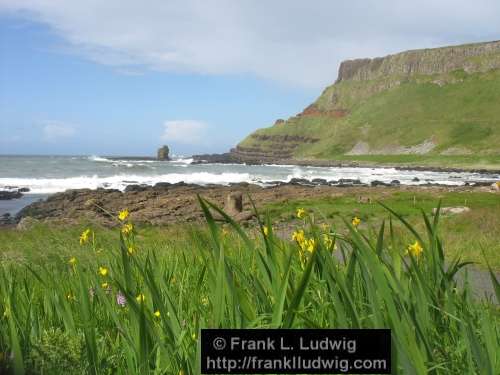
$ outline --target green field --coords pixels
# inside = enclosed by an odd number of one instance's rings
[[[400,194],[384,200],[402,215],[377,205],[363,207],[346,198],[318,201],[290,201],[286,204],[266,206],[261,226],[245,229],[227,219],[224,225],[213,220],[211,214],[218,209],[201,200],[207,223],[199,226],[139,227],[130,230],[128,219],[118,220],[116,229],[107,229],[88,223],[75,227],[48,227],[42,224],[24,232],[0,230],[2,264],[0,268],[0,372],[55,374],[199,374],[199,333],[201,328],[305,328],[392,328],[394,374],[441,374],[474,373],[497,374],[500,370],[500,318],[497,307],[489,302],[473,300],[469,286],[458,288],[454,276],[462,265],[451,245],[440,233],[461,228],[470,236],[467,222],[437,215],[418,216],[417,204],[421,204],[425,212],[435,206],[425,194],[415,196],[416,206],[408,202],[409,195]],[[490,215],[475,223],[478,238],[494,232],[485,222],[498,219],[498,204],[488,194],[476,195],[446,196],[445,202],[460,202],[466,198],[476,214]],[[277,235],[279,226],[287,224],[295,234],[294,240]],[[306,211],[296,218],[298,207]],[[484,242],[485,250],[495,244]]]

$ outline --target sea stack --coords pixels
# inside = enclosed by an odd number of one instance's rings
[[[170,160],[169,153],[169,148],[167,145],[163,145],[165,146],[160,147],[157,152],[157,159],[160,160]]]

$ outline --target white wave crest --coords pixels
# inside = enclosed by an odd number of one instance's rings
[[[60,192],[71,189],[78,189],[87,188],[91,189],[104,188],[123,190],[129,185],[136,184],[140,184],[153,185],[159,182],[177,183],[182,182],[202,185],[213,184],[227,185],[231,183],[248,182],[253,182],[249,173],[219,173],[200,172],[198,173],[184,174],[176,173],[152,176],[130,175],[116,175],[108,177],[90,176],[83,176],[64,178],[0,178],[0,191],[6,186],[14,186],[19,188],[26,187],[30,189],[30,193],[35,194],[50,194]]]
[[[113,162],[113,161],[96,155],[92,155],[88,157],[88,160],[96,162]]]

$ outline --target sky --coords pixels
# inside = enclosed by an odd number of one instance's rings
[[[381,56],[405,50],[500,39],[500,0],[423,0],[416,2],[393,0],[310,0],[306,1],[286,0],[151,0],[143,1],[121,0],[0,0],[0,154],[39,154],[154,155],[157,147],[168,144],[174,154],[185,155],[227,151],[255,129],[270,126],[278,119],[295,115],[319,96],[324,88],[336,80],[339,63],[346,59]]]

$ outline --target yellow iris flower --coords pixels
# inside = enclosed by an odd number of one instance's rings
[[[307,214],[305,209],[301,208],[300,207],[297,211],[297,217],[300,219],[304,218]]]
[[[108,269],[105,267],[100,266],[98,270],[98,274],[102,276],[107,276],[108,272]]]
[[[125,224],[124,224],[121,230],[124,235],[128,235],[133,232],[134,227],[133,226],[131,223],[127,223]]]
[[[361,219],[357,218],[359,217],[354,217],[352,220],[352,225],[355,227],[359,226],[360,222],[361,224]]]
[[[120,211],[118,215],[118,219],[121,221],[122,221],[126,220],[129,216],[129,211],[127,209],[123,209],[125,210]]]
[[[295,231],[292,235],[292,240],[293,240],[299,243],[303,242],[305,239],[305,235],[303,230],[297,230],[299,231]]]
[[[408,246],[407,252],[416,258],[419,258],[423,251],[423,248],[418,241],[414,241],[416,242]]]
[[[87,230],[83,231],[79,238],[80,245],[83,245],[88,242],[90,234],[91,234],[91,230],[89,229],[85,229]]]
[[[311,252],[311,253],[315,250],[316,246],[316,242],[315,239],[312,238],[307,241],[306,246],[307,251]]]

